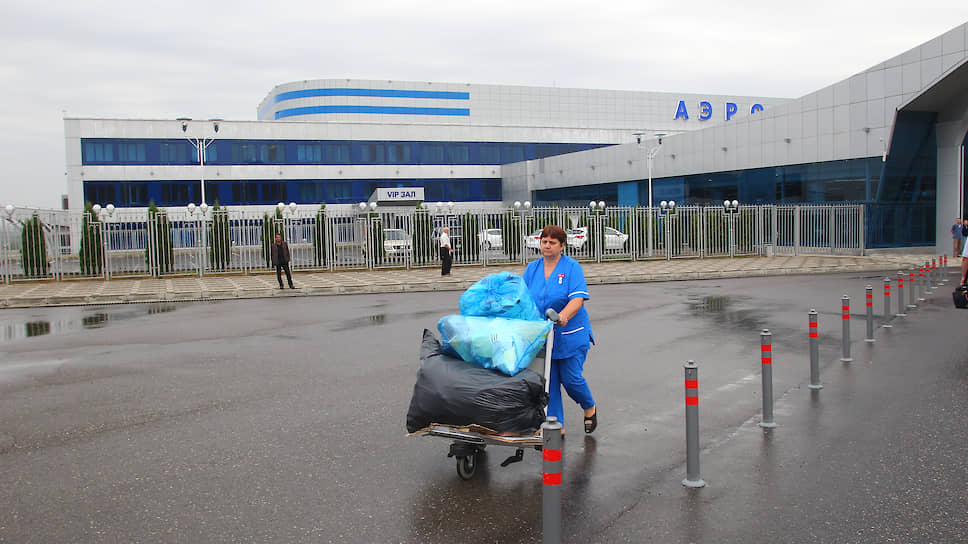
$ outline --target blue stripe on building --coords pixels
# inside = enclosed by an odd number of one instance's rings
[[[374,106],[352,105],[328,105],[326,106],[310,106],[286,109],[276,112],[274,116],[275,120],[295,116],[317,114],[342,113],[386,114],[411,115],[470,116],[470,108],[444,108],[422,107]]]

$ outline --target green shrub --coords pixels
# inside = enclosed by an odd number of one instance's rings
[[[322,267],[326,266],[327,262],[326,250],[327,240],[327,228],[325,208],[325,202],[320,207],[315,216],[315,222],[313,226],[313,240],[314,262],[315,266]]]
[[[149,205],[147,218],[148,226],[148,237],[145,252],[145,260],[153,276],[160,276],[171,272],[173,264],[172,229],[170,221],[165,210],[157,208],[153,201]]]
[[[23,223],[23,228],[21,234],[21,262],[26,277],[37,278],[47,277],[49,268],[47,254],[46,241],[44,235],[44,225],[35,211],[31,218]]]
[[[208,231],[208,249],[211,266],[213,270],[225,270],[230,266],[231,258],[231,240],[228,213],[227,209],[219,206],[217,200],[212,209],[212,218],[209,224]]]
[[[104,251],[103,226],[93,210],[92,203],[87,200],[84,207],[81,236],[79,259],[82,274],[90,276],[98,276],[103,273],[104,257]]]

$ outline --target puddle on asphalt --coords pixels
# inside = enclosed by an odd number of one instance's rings
[[[749,297],[741,297],[726,295],[709,295],[707,296],[691,296],[687,299],[688,311],[692,316],[714,319],[721,325],[751,330],[761,329],[764,325],[766,316],[765,312],[741,307],[749,301]]]
[[[373,326],[377,326],[386,324],[392,320],[402,319],[423,318],[432,315],[438,315],[440,312],[436,310],[429,310],[391,316],[385,313],[374,314],[337,323],[331,330],[335,332],[339,332]]]
[[[7,318],[0,312],[0,343],[42,336],[61,334],[78,330],[103,328],[113,322],[175,311],[176,305],[167,303],[144,304],[120,306],[116,308],[100,308],[96,309],[70,308],[44,310],[45,318],[41,319],[34,315],[21,318]]]

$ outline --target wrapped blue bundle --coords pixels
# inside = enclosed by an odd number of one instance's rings
[[[527,320],[542,320],[543,317],[532,299],[527,286],[522,277],[506,271],[502,271],[487,276],[469,287],[460,298],[459,304],[461,316],[476,316],[497,317]]]
[[[487,369],[495,369],[509,376],[513,376],[529,366],[540,350],[544,347],[546,338],[554,324],[549,320],[534,321],[493,317],[451,315],[443,317],[437,324],[445,351]]]

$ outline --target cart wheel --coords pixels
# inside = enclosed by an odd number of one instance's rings
[[[474,476],[477,466],[476,459],[476,455],[470,455],[466,456],[457,456],[457,472],[461,479],[466,480],[470,480]]]

